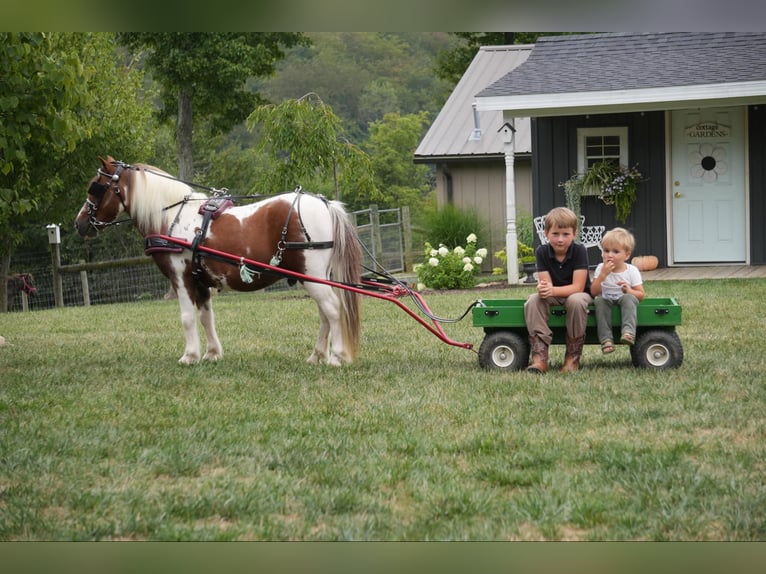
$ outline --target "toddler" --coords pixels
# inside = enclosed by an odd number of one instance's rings
[[[637,267],[628,263],[635,245],[634,236],[624,228],[617,227],[605,233],[601,242],[603,262],[596,267],[590,290],[595,299],[595,305],[598,337],[603,353],[612,353],[615,349],[612,322],[612,307],[616,304],[621,308],[621,343],[632,345],[635,341],[638,303],[645,297],[641,274]]]

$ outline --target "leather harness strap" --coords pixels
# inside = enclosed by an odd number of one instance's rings
[[[305,193],[299,185],[294,191],[295,197],[288,212],[285,223],[282,230],[281,238],[277,245],[277,251],[270,261],[270,265],[275,266],[279,266],[281,262],[284,250],[289,249],[328,249],[334,246],[334,241],[317,242],[313,242],[303,222],[300,211],[300,200],[304,193]],[[307,240],[306,242],[292,242],[286,241],[288,228],[293,211],[297,212],[301,230]],[[322,196],[318,196],[327,204],[327,200]]]
[[[200,207],[199,213],[203,215],[202,224],[197,230],[191,246],[192,256],[192,275],[196,280],[201,282],[203,271],[201,262],[202,256],[198,248],[201,243],[205,240],[209,226],[211,221],[216,219],[227,209],[234,204],[228,197],[221,196],[211,198]]]
[[[172,242],[172,237],[162,236],[157,234],[147,235],[145,239],[145,254],[150,255],[156,253],[179,253],[188,247],[192,252],[192,275],[196,281],[204,284],[204,271],[202,267],[202,257],[211,255],[202,252],[199,248],[204,242],[211,222],[216,219],[234,204],[229,196],[216,196],[207,200],[199,209],[198,213],[203,216],[202,222],[195,234],[190,247]],[[300,199],[304,193],[299,185],[295,190],[296,196],[291,204],[282,231],[281,238],[277,245],[277,251],[270,261],[270,265],[277,267],[281,262],[283,252],[288,249],[296,250],[331,249],[334,245],[334,240],[318,242],[312,241],[300,215]],[[308,241],[286,241],[288,229],[293,212],[297,212],[301,230]],[[324,200],[327,204],[327,199],[319,195]],[[228,262],[233,263],[229,260],[221,259]]]

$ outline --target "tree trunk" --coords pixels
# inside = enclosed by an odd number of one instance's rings
[[[176,138],[177,142],[177,152],[179,164],[179,171],[178,178],[184,181],[192,182],[194,177],[192,139],[192,121],[193,117],[192,110],[192,92],[183,89],[179,92],[178,101],[178,114]]]

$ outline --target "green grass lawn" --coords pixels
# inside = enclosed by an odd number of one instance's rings
[[[363,298],[362,354],[356,363],[340,368],[306,365],[319,326],[315,305],[302,291],[220,295],[213,302],[225,357],[218,363],[179,367],[183,346],[177,302],[157,301],[0,315],[0,334],[8,340],[0,352],[0,540],[761,540],[766,538],[766,351],[762,302],[766,279],[647,282],[649,297],[676,296],[683,306],[683,323],[678,330],[686,355],[681,369],[659,372],[633,369],[626,346],[605,357],[595,345],[586,347],[581,372],[566,376],[555,372],[563,359],[563,346],[552,347],[553,371],[544,376],[481,370],[475,353],[443,344],[390,302]],[[426,299],[437,316],[457,317],[476,299],[527,298],[529,287],[511,289],[427,294]],[[444,327],[452,338],[479,346],[484,333],[466,319]]]

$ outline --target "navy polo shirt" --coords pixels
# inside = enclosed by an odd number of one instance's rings
[[[573,242],[570,246],[563,262],[560,262],[556,259],[554,249],[550,244],[540,245],[535,250],[537,271],[547,271],[550,275],[553,286],[559,286],[570,285],[573,281],[573,274],[575,270],[582,269],[589,270],[587,250],[582,244]],[[589,273],[587,273],[584,291],[589,293],[591,282]]]

